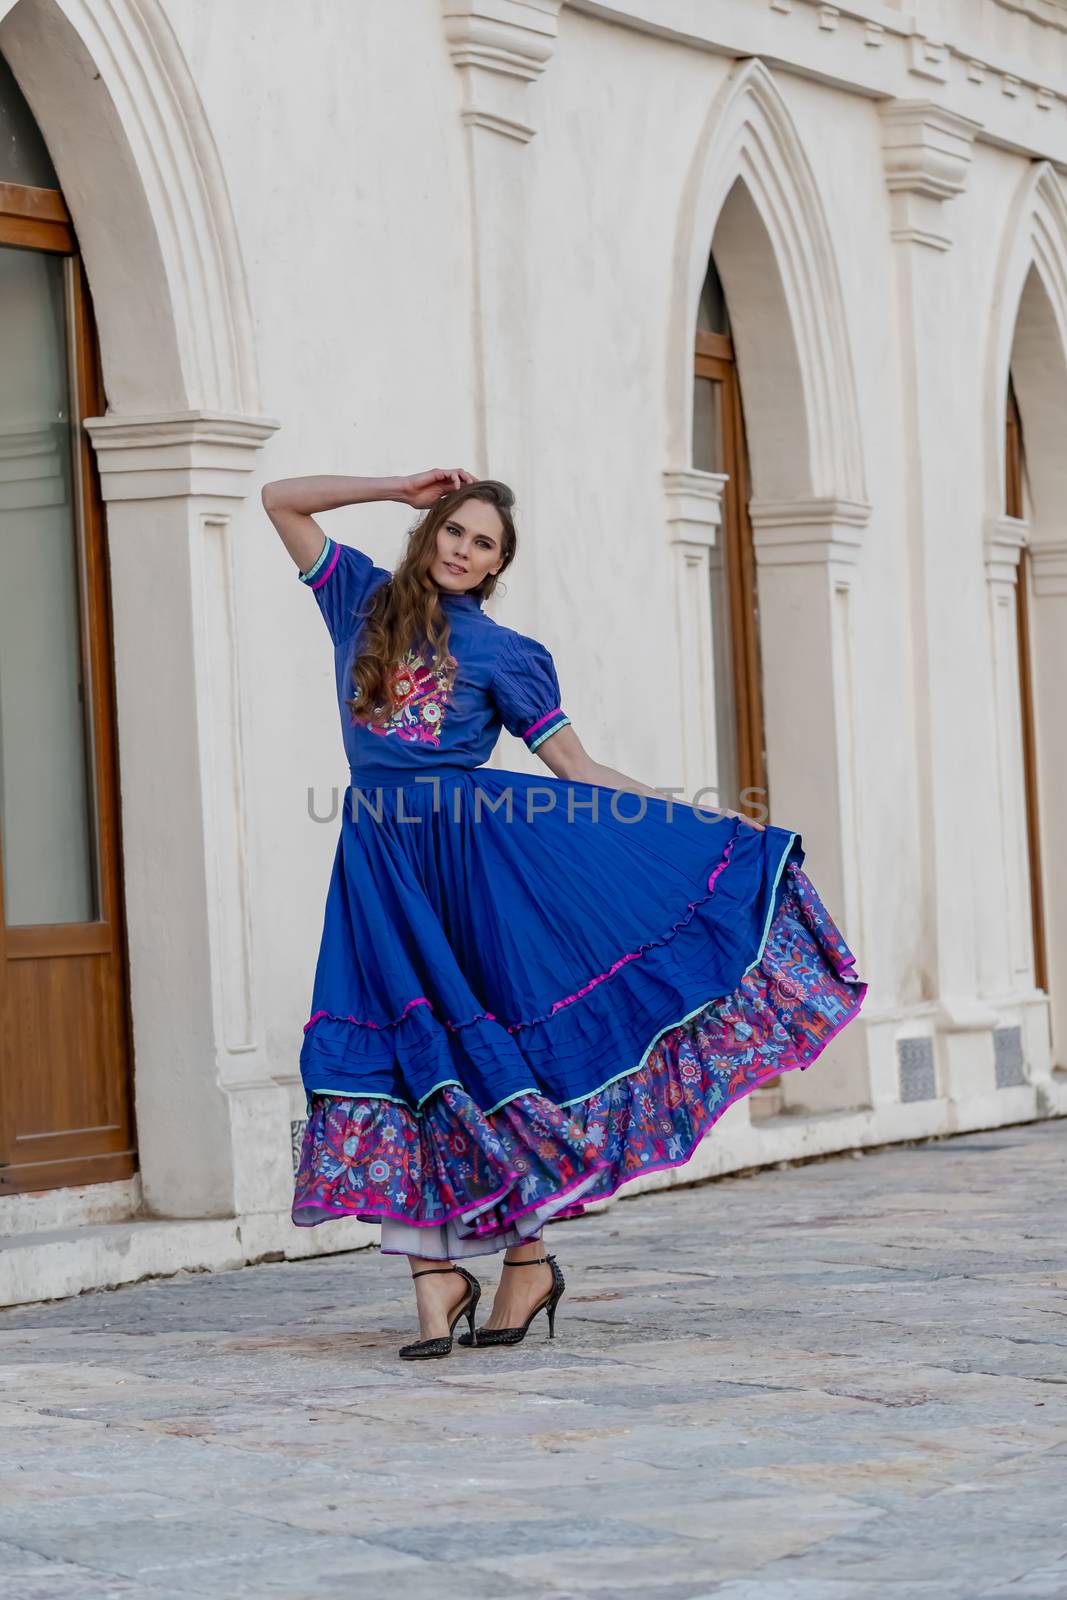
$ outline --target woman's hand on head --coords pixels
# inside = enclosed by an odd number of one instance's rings
[[[433,469],[401,479],[401,488],[397,498],[403,503],[417,509],[426,509],[433,505],[441,496],[468,483],[474,483],[478,481],[475,475],[459,467],[451,469]]]

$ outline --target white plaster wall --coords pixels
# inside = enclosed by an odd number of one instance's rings
[[[569,709],[581,737],[596,757],[650,784],[683,785],[681,708],[678,693],[674,572],[665,526],[662,471],[678,464],[667,459],[664,373],[680,195],[709,102],[729,63],[695,55],[678,44],[647,37],[564,10],[555,58],[539,90],[541,130],[526,152],[531,198],[529,239],[534,256],[530,335],[533,425],[537,431],[538,544],[556,549],[547,566],[559,565],[561,576],[547,610],[560,641],[560,666]]]
[[[182,0],[168,8],[204,100],[230,185],[249,277],[259,354],[264,409],[283,424],[260,458],[260,480],[309,473],[394,474],[469,460],[471,450],[469,228],[455,76],[444,47],[437,0],[403,0],[399,6],[235,4],[223,16],[210,0]],[[275,1074],[295,1078],[338,822],[315,823],[307,812],[310,786],[318,813],[328,815],[348,780],[333,688],[331,643],[312,597],[299,580],[253,490],[240,512],[237,548],[241,638],[249,696],[250,823],[253,839],[257,976],[267,1048]],[[334,536],[364,548],[382,565],[394,565],[416,513],[385,503],[328,513],[321,520]]]
[[[516,484],[526,540],[498,612],[553,645],[574,723],[595,755],[653,783],[682,781],[673,576],[664,532],[662,474],[667,461],[664,365],[679,209],[694,143],[731,58],[563,8],[556,47],[545,77],[526,91],[538,134],[514,159],[528,201],[529,327],[512,331],[526,346],[530,392],[523,460],[473,463]],[[474,445],[469,194],[458,77],[448,60],[436,0],[381,6],[231,7],[223,24],[208,0],[172,0],[168,10],[193,70],[229,179],[250,281],[266,409],[283,423],[261,458],[263,477],[310,471],[390,472],[470,457]],[[774,75],[810,157],[838,262],[857,388],[870,516],[855,584],[858,820],[864,869],[861,925],[845,930],[872,981],[871,1015],[904,1015],[936,998],[915,935],[931,887],[920,880],[916,786],[915,661],[905,520],[910,468],[904,438],[895,268],[876,99],[778,69]],[[240,515],[241,630],[255,688],[250,714],[258,976],[270,1056],[278,1075],[294,1074],[337,824],[316,825],[305,813],[309,783],[323,804],[345,780],[324,629],[251,496]],[[953,317],[923,330],[958,377],[958,405],[923,447],[953,461],[955,518],[935,542],[937,631],[931,667],[954,711],[938,736],[952,740],[955,873],[976,993],[994,980],[1002,897],[974,863],[998,859],[988,602],[983,556],[983,361],[999,229],[1023,160],[980,143],[964,196],[949,202]],[[410,518],[399,506],[329,514],[330,529],[392,565]],[[784,672],[811,640],[764,640],[765,672]],[[522,750],[505,738],[496,761],[524,766]],[[774,813],[774,821],[804,831],[806,818]]]
[[[864,492],[871,505],[850,595],[856,649],[855,809],[863,876],[855,925],[842,928],[872,985],[863,1017],[893,1024],[934,1005],[935,977],[923,964],[919,928],[933,917],[932,884],[922,874],[918,724],[926,707],[907,526],[918,475],[908,442],[903,324],[883,158],[880,108],[889,96],[940,98],[991,126],[975,147],[964,194],[941,208],[954,244],[937,266],[952,279],[948,315],[914,307],[925,351],[953,375],[953,400],[921,445],[951,469],[952,516],[934,530],[927,561],[942,777],[956,824],[949,841],[959,973],[975,998],[1002,988],[1004,898],[984,537],[987,506],[987,338],[1003,225],[1031,154],[1067,152],[1063,108],[1039,113],[1031,88],[1009,96],[911,40],[909,17],[1000,50],[1025,77],[1033,24],[992,0],[967,17],[957,8],[856,3],[833,17],[804,0],[781,14],[733,0],[633,0],[613,22],[566,3],[545,75],[520,92],[534,139],[508,147],[499,194],[479,195],[481,228],[514,225],[507,180],[524,188],[527,313],[494,328],[489,360],[522,375],[524,413],[513,459],[477,460],[476,253],[463,82],[449,59],[439,0],[303,0],[164,0],[164,10],[189,65],[232,204],[251,308],[262,412],[281,419],[235,512],[236,622],[243,691],[255,988],[253,1028],[298,1117],[298,1060],[338,823],[307,816],[309,786],[323,809],[348,780],[333,691],[331,645],[316,608],[259,507],[259,482],[312,471],[385,474],[459,463],[512,482],[519,495],[521,550],[495,614],[550,643],[573,721],[593,755],[653,784],[683,782],[676,602],[662,473],[685,464],[670,456],[667,378],[679,216],[695,147],[714,97],[746,52],[803,66],[770,68],[811,164],[836,263],[857,400]],[[783,1132],[749,1130],[747,1111],[702,1159],[706,1168],[944,1129],[943,1107],[906,1118],[877,1100],[869,1119]],[[329,530],[392,566],[415,513],[387,504],[326,514]],[[269,1192],[285,1233],[287,1126],[250,1133],[271,1140]],[[822,643],[800,633],[762,641],[767,680]],[[991,1122],[1034,1109],[981,1097],[976,1076],[973,1117]],[[496,764],[540,770],[520,744],[503,735]],[[773,821],[805,833],[811,819],[774,810]],[[810,705],[813,738],[827,707]]]

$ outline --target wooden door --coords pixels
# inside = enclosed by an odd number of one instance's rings
[[[742,797],[755,790],[755,799],[769,808],[761,683],[758,604],[754,550],[748,510],[750,495],[748,456],[740,388],[724,293],[711,261],[701,298],[694,356],[693,466],[699,470],[727,474],[719,539],[712,553],[710,604],[712,608],[717,726],[718,805],[738,810],[752,810]]]
[[[40,139],[5,64],[0,60],[0,107],[8,116],[0,165],[0,383],[0,987],[0,1195],[126,1178],[135,1170],[125,938],[123,920],[111,635],[104,524],[96,470],[82,418],[105,410],[87,283],[68,214]]]

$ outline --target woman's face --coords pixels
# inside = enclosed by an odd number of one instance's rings
[[[483,500],[472,498],[458,506],[438,527],[436,537],[436,556],[429,570],[432,580],[443,590],[453,593],[462,593],[478,587],[487,574],[499,571],[503,557],[503,525],[495,507]]]

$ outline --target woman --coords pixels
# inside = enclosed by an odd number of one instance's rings
[[[350,771],[300,1062],[308,1114],[291,1215],[303,1227],[345,1215],[380,1222],[382,1252],[409,1256],[421,1336],[399,1352],[409,1360],[450,1354],[458,1319],[470,1323],[460,1342],[484,1347],[518,1342],[543,1308],[551,1337],[564,1279],[541,1230],[644,1173],[682,1164],[728,1106],[770,1076],[809,1064],[859,1009],[866,990],[847,947],[801,868],[804,852],[795,832],[669,797],[591,758],[565,713],[552,654],[541,642],[492,620],[483,608],[517,553],[511,489],[455,467],[392,479],[314,475],[266,484],[262,503],[323,615],[333,643],[337,695]],[[371,500],[394,500],[423,512],[394,573],[324,533],[313,514]],[[539,755],[554,779],[486,767],[503,725]],[[504,1249],[504,1271],[487,1321],[475,1329],[480,1284],[459,1260]]]

